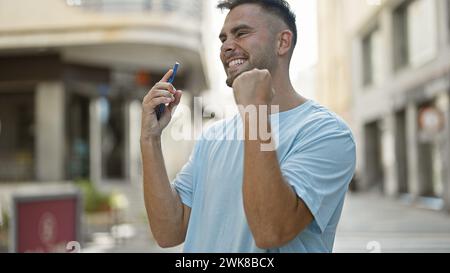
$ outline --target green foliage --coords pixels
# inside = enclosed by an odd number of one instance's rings
[[[2,226],[1,224],[0,229],[4,230],[8,230],[9,226],[9,215],[6,211],[2,210],[0,213],[2,213]]]
[[[111,199],[110,195],[100,192],[91,181],[87,180],[81,180],[74,183],[79,187],[83,194],[84,206],[85,212],[89,213],[109,211],[111,207],[110,201]]]

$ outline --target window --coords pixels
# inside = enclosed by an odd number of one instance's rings
[[[175,10],[176,6],[176,2],[175,4],[173,0],[166,0],[162,2],[162,9],[167,12],[171,12]]]
[[[364,86],[365,86],[382,82],[383,60],[383,56],[382,39],[381,32],[378,27],[376,27],[366,35],[362,40],[363,66],[363,82]]]
[[[411,66],[416,67],[421,65],[431,60],[436,57],[438,42],[436,1],[434,0],[416,0],[411,2],[408,8],[408,35],[409,59]]]
[[[35,155],[35,127],[34,92],[27,90],[11,90],[11,92],[0,93],[0,120],[2,128],[0,134],[0,182],[23,181],[30,181],[35,179],[34,161]]]
[[[89,10],[99,11],[104,12],[140,12],[150,10],[152,9],[153,0],[66,0],[66,3],[68,6],[79,7]]]
[[[67,178],[73,180],[81,178],[89,178],[90,172],[90,159],[89,138],[90,134],[89,131],[90,115],[89,110],[90,100],[88,97],[80,95],[75,92],[68,92],[67,109],[66,116],[67,114],[66,131],[67,155],[68,159],[66,162],[66,170]]]
[[[436,56],[437,50],[437,23],[436,0],[407,0],[394,10],[393,18],[394,64],[394,70],[399,70],[408,66],[417,67],[431,60]]]
[[[407,20],[408,22],[407,14],[407,10],[408,2],[404,3],[394,10],[393,21],[393,30],[394,52],[394,70],[398,70],[408,65],[409,62],[408,57],[408,35]]]
[[[372,83],[373,79],[372,78],[372,62],[371,53],[372,51],[370,39],[372,37],[369,35],[364,38],[362,42],[363,60],[363,81],[364,85],[368,85]]]
[[[449,42],[450,42],[450,1],[447,1],[447,16],[448,32],[448,36],[449,40],[448,38]]]

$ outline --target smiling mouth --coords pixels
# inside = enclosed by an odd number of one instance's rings
[[[233,60],[228,63],[228,67],[230,71],[236,70],[248,60],[245,59],[235,59]]]

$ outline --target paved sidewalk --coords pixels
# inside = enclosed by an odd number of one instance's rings
[[[127,238],[114,237],[112,232],[108,233],[102,233],[94,234],[94,241],[86,244],[82,247],[82,252],[87,253],[176,253],[182,252],[182,246],[166,249],[160,248],[152,236],[147,223],[139,222],[123,225],[126,229],[125,233],[129,233]]]
[[[398,199],[395,200],[380,196],[379,194],[362,193],[354,194],[348,194],[336,236],[334,252],[446,252],[450,252],[450,214],[444,212],[421,208],[406,204]]]
[[[360,252],[364,253],[375,252],[450,252],[450,215],[443,212],[414,207],[403,203],[399,200],[395,200],[383,197],[377,194],[366,193],[348,194],[336,236],[334,252]],[[124,227],[124,233],[129,235],[129,239],[116,242],[110,234],[96,234],[95,242],[82,246],[84,252],[111,252],[144,253],[167,252],[182,252],[182,246],[169,249],[163,249],[158,246],[152,237],[146,222],[140,222],[132,223]]]

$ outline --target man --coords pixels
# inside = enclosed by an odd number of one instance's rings
[[[241,139],[201,138],[196,144],[190,158],[171,185],[166,174],[161,147],[161,132],[170,120],[172,111],[180,101],[181,92],[166,82],[173,71],[168,72],[149,92],[143,102],[141,146],[143,162],[145,203],[152,232],[161,247],[172,247],[185,242],[184,252],[331,252],[346,192],[355,169],[355,144],[350,130],[337,116],[310,100],[305,99],[293,89],[289,76],[289,66],[297,38],[295,17],[284,0],[236,0],[221,2],[218,7],[230,10],[225,20],[220,36],[222,42],[221,57],[227,76],[227,85],[233,88],[236,104],[240,106],[240,113],[231,119],[218,122],[209,129],[207,133],[214,136],[216,132],[224,132],[228,135],[239,134],[239,126],[243,135]],[[278,112],[257,112],[258,117],[254,120],[244,109],[251,106],[264,110],[270,106],[278,106]],[[252,138],[250,132],[254,126],[258,128],[268,128],[270,139],[264,138],[259,134]],[[154,108],[161,103],[167,103],[168,107],[161,119],[157,121]],[[272,145],[272,149],[260,149],[264,145]]]

